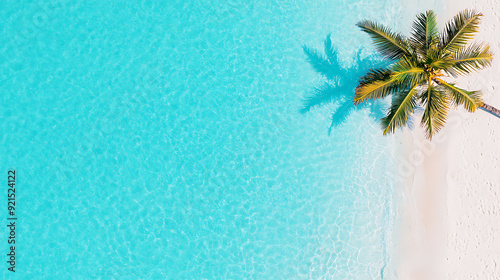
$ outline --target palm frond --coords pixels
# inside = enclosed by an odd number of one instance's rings
[[[450,95],[452,100],[455,105],[463,105],[466,110],[470,112],[474,112],[477,108],[481,106],[483,102],[481,93],[478,91],[467,91],[463,89],[456,87],[454,84],[448,83],[440,79],[436,79],[439,85],[443,87],[448,94]]]
[[[393,99],[387,116],[381,120],[382,127],[384,136],[389,133],[394,133],[396,129],[402,127],[406,125],[408,120],[413,113],[414,109],[417,105],[416,99],[416,95],[418,92],[417,88],[418,84],[416,84],[407,91],[401,92],[395,95]]]
[[[478,32],[479,25],[482,14],[472,10],[465,10],[460,12],[451,20],[447,23],[441,37],[440,42],[440,46],[443,52],[443,53],[450,52],[456,52],[461,48],[466,45],[467,41],[473,38],[474,34]]]
[[[411,44],[415,49],[421,56],[425,56],[430,46],[438,42],[438,38],[437,19],[436,14],[431,10],[421,14],[417,16],[417,18],[412,27],[412,35],[410,39]]]
[[[436,87],[429,86],[426,93],[421,94],[421,100],[422,104],[425,104],[425,108],[424,112],[422,116],[422,126],[424,127],[427,138],[431,139],[445,124],[449,108],[449,99],[447,95]]]
[[[383,98],[400,90],[399,85],[397,80],[392,78],[384,80],[380,80],[358,86],[356,89],[354,99],[354,104],[356,105],[369,99],[375,100],[373,99]]]
[[[454,64],[447,69],[445,69],[448,73],[454,76],[462,75],[471,73],[471,72],[480,70],[486,67],[491,65],[493,55],[490,50],[490,46],[478,43],[469,46],[461,49],[453,54],[454,60],[453,59]]]
[[[371,70],[368,74],[361,78],[359,85],[356,89],[354,101],[356,105],[369,99],[373,99],[384,98],[390,94],[395,93],[412,85],[424,82],[426,78],[424,69],[415,65],[411,60],[405,57],[389,67],[391,69],[383,69]]]
[[[425,72],[423,68],[419,66],[413,61],[409,58],[404,57],[390,67],[390,69],[392,72],[392,78],[396,79],[399,83],[412,85],[417,83],[421,83],[425,81],[426,77]]]
[[[451,56],[447,55],[445,55],[440,58],[433,61],[430,65],[431,68],[435,70],[442,70],[446,71],[455,64],[455,62]]]
[[[365,32],[369,34],[372,38],[375,45],[378,51],[384,56],[389,59],[397,59],[407,55],[411,54],[408,48],[408,44],[405,38],[401,35],[397,33],[393,32],[388,28],[382,25],[372,21],[365,20],[358,23],[357,26],[361,28]]]
[[[389,69],[385,68],[378,68],[376,69],[370,69],[367,74],[360,78],[359,83],[360,86],[370,84],[377,81],[381,81],[389,79],[392,73]]]

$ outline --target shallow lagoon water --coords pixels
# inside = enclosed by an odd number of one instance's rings
[[[2,82],[1,137],[2,172],[14,167],[18,174],[18,259],[16,277],[20,279],[384,279],[384,269],[390,260],[392,220],[391,140],[383,137],[366,110],[357,111],[328,135],[331,114],[337,105],[331,104],[301,115],[302,99],[324,80],[309,66],[302,48],[303,44],[320,49],[325,36],[330,33],[346,66],[353,66],[353,56],[364,47],[364,57],[373,54],[368,38],[354,27],[359,19],[370,18],[393,26],[402,15],[392,1],[269,1],[221,2],[172,0],[135,3],[96,1],[56,1],[49,5],[32,1],[2,2],[0,12],[2,45],[0,75]],[[3,280],[13,276],[6,268],[1,271]]]

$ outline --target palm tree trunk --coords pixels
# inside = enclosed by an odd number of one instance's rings
[[[500,110],[492,106],[485,103],[483,103],[483,104],[480,108],[485,111],[491,113],[491,114],[496,116],[496,117],[500,118]]]

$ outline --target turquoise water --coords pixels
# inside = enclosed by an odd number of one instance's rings
[[[1,1],[0,8],[1,145],[2,175],[12,168],[17,170],[17,273],[9,272],[4,261],[1,278],[36,279],[387,279],[392,227],[391,138],[384,138],[366,110],[357,111],[328,135],[333,103],[301,115],[302,99],[324,80],[309,66],[302,48],[303,44],[320,49],[325,36],[330,33],[346,66],[353,67],[353,56],[362,48],[364,57],[373,53],[366,36],[353,25],[362,18],[371,18],[392,26],[403,17],[392,0],[344,1],[169,1],[141,2],[107,1],[53,1],[51,5],[36,1]],[[6,260],[7,242],[2,241],[0,248]]]

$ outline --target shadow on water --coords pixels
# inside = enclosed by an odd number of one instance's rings
[[[368,108],[370,116],[376,121],[385,116],[385,111],[382,105],[379,101],[373,101],[365,102],[355,107],[353,101],[355,91],[359,78],[372,68],[387,66],[389,62],[378,60],[373,56],[361,58],[360,52],[357,53],[351,66],[347,67],[343,65],[338,53],[329,34],[324,42],[324,55],[316,50],[306,46],[302,47],[312,68],[326,79],[325,81],[314,89],[312,93],[303,100],[303,106],[300,112],[304,114],[308,112],[315,107],[321,106],[329,103],[333,103],[338,105],[336,110],[332,113],[331,122],[328,132],[329,136],[333,128],[338,126],[345,122],[352,112],[359,109]]]

